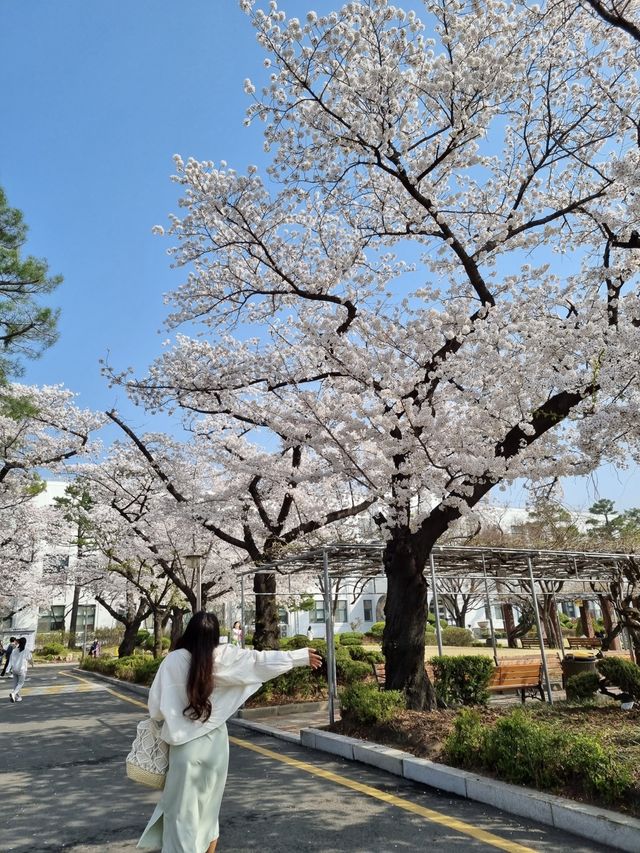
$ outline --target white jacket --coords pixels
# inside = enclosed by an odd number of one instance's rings
[[[26,648],[21,652],[16,646],[9,659],[9,664],[11,667],[14,674],[27,674],[28,664],[32,657],[31,651]]]
[[[192,720],[183,713],[188,704],[186,687],[191,657],[190,651],[179,649],[168,654],[159,667],[149,692],[148,705],[150,716],[154,719],[164,721],[161,738],[172,745],[184,744],[222,725],[263,683],[284,673],[297,666],[309,665],[309,649],[305,648],[290,652],[246,650],[231,644],[217,646],[213,654],[214,688],[211,696],[212,712],[208,721]]]

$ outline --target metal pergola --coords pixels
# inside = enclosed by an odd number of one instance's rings
[[[436,635],[439,655],[443,654],[442,636],[439,615],[438,590],[439,580],[450,579],[482,582],[489,620],[494,657],[497,664],[497,645],[492,612],[490,582],[494,586],[493,596],[512,597],[518,594],[531,596],[539,643],[546,691],[549,703],[553,701],[538,599],[538,595],[557,595],[541,589],[544,582],[569,583],[572,590],[559,596],[575,598],[581,594],[580,587],[591,595],[597,595],[600,586],[602,594],[606,594],[605,581],[615,576],[622,561],[640,557],[632,554],[441,545],[433,548],[429,556],[429,572],[434,606]],[[241,589],[241,617],[244,625],[245,579],[258,574],[278,574],[289,578],[289,596],[303,593],[291,593],[290,576],[307,572],[323,577],[329,699],[329,722],[334,723],[337,688],[332,601],[332,580],[362,577],[373,579],[383,576],[382,561],[385,546],[384,542],[354,543],[336,542],[294,553],[239,573]],[[506,583],[521,587],[516,591],[497,593],[495,586]]]

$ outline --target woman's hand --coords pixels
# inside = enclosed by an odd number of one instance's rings
[[[319,669],[322,665],[322,657],[317,653],[315,649],[309,648],[309,666],[313,669]]]

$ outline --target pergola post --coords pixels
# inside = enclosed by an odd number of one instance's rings
[[[555,619],[558,632],[558,637],[560,644],[560,650],[561,658],[564,658],[565,653],[564,648],[564,636],[562,630],[562,624],[559,617],[558,607],[556,595],[555,590],[552,594],[552,598],[553,602]]]
[[[542,660],[542,665],[549,704],[553,705],[551,686],[546,657],[542,627],[537,599],[535,585],[535,581],[533,573],[533,564],[530,556],[527,556],[527,559],[534,613],[537,627],[540,648]]]
[[[325,590],[325,633],[327,649],[327,669],[329,708],[329,721],[332,725],[335,720],[335,699],[337,698],[336,681],[336,668],[333,625],[333,616],[331,602],[331,585],[329,571],[328,553],[326,547],[322,551],[324,584]]]
[[[241,620],[241,647],[244,648],[245,646],[245,608],[244,585],[244,575],[240,575],[240,598]]]
[[[497,641],[496,640],[494,625],[492,608],[486,570],[485,556],[482,553],[482,564],[487,611],[489,620],[494,660],[496,666],[498,666]]]
[[[443,648],[439,612],[439,607],[437,590],[435,564],[433,554],[432,552],[429,556],[430,562],[432,586],[436,634],[439,656],[443,656]]]

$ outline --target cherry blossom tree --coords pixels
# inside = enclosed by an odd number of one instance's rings
[[[270,422],[246,411],[241,418],[205,418],[191,422],[193,441],[190,445],[173,442],[172,451],[136,434],[114,411],[108,416],[120,426],[157,478],[156,486],[166,489],[188,517],[218,542],[215,550],[224,552],[231,565],[239,566],[247,562],[258,568],[298,548],[311,546],[326,530],[338,537],[341,526],[370,507],[376,498],[363,496],[357,479],[338,477],[322,457],[303,448],[302,444],[270,430],[271,444],[277,442],[275,451],[264,438]],[[258,570],[253,577],[253,588],[256,596],[254,646],[258,648],[277,648],[279,638],[276,574]],[[297,575],[295,585],[298,592],[310,589],[310,575]],[[261,432],[258,440],[250,434],[253,430]]]
[[[103,415],[80,409],[74,403],[74,394],[60,386],[48,386],[40,387],[8,384],[0,392],[0,513],[10,510],[44,490],[45,484],[37,470],[60,471],[68,460],[89,452],[91,434],[101,426],[105,419]]]
[[[176,158],[176,180],[182,191],[181,215],[171,219],[175,264],[190,269],[186,281],[173,295],[169,326],[196,322],[210,338],[180,336],[143,379],[121,376],[134,395],[151,407],[179,407],[279,435],[287,448],[305,447],[347,482],[355,480],[378,505],[376,519],[386,540],[384,564],[388,585],[384,642],[388,687],[405,689],[411,708],[433,704],[434,697],[423,668],[427,591],[423,570],[433,545],[498,485],[524,476],[535,480],[588,472],[604,460],[623,462],[628,452],[638,456],[638,331],[640,320],[637,285],[638,43],[628,29],[611,23],[592,2],[550,1],[540,5],[435,0],[422,6],[424,20],[380,0],[349,3],[333,14],[288,19],[273,1],[265,12],[242,0],[266,54],[267,80],[261,90],[248,79],[244,88],[253,101],[246,121],[261,121],[271,162],[264,179],[253,166],[243,174],[226,165]]]

